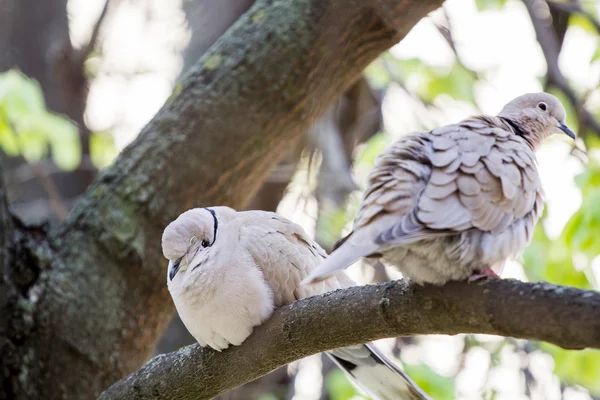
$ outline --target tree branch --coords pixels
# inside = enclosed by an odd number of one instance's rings
[[[580,15],[591,23],[600,35],[600,22],[592,15],[584,10],[581,5],[578,1],[574,2],[565,2],[547,1],[550,8],[571,14],[578,14]]]
[[[586,128],[590,128],[595,134],[600,136],[600,124],[590,112],[586,110],[583,103],[578,97],[575,92],[571,87],[559,68],[558,59],[560,52],[560,45],[557,37],[552,28],[552,23],[548,19],[550,14],[547,2],[540,0],[523,0],[530,16],[537,38],[547,63],[548,70],[547,75],[548,84],[552,85],[564,93],[577,113],[580,124],[580,134],[584,136]]]
[[[172,96],[132,144],[123,151],[112,166],[104,170],[62,225],[52,231],[47,240],[32,252],[44,272],[29,291],[37,294],[30,306],[38,327],[22,343],[24,354],[36,354],[35,359],[25,366],[30,384],[28,390],[46,398],[88,398],[139,367],[152,354],[155,344],[174,311],[165,283],[165,264],[159,247],[163,228],[180,213],[192,207],[220,204],[241,208],[254,194],[291,140],[297,139],[357,79],[364,68],[383,51],[395,44],[428,12],[440,5],[443,0],[258,0],[207,52],[176,86]]]
[[[295,360],[323,351],[389,337],[429,334],[483,333],[546,341],[566,348],[579,349],[587,347],[600,348],[600,293],[542,283],[524,283],[514,280],[491,280],[475,284],[453,282],[442,287],[409,285],[402,281],[351,288],[301,300],[281,308],[262,326],[258,327],[242,346],[234,347],[220,353],[197,345],[188,346],[179,351],[156,357],[135,373],[112,386],[99,397],[103,400],[122,399],[208,399],[267,373],[272,370]]]

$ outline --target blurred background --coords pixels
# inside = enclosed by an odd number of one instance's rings
[[[366,69],[364,74],[306,134],[303,141],[293,144],[247,208],[276,211],[302,225],[326,249],[348,231],[375,156],[397,137],[416,130],[427,130],[478,113],[496,114],[507,101],[526,92],[546,90],[560,98],[568,111],[568,125],[579,134],[576,144],[558,136],[548,140],[538,154],[543,184],[548,198],[544,216],[524,257],[508,265],[503,276],[528,281],[542,281],[597,290],[600,275],[600,119],[600,2],[591,0],[542,1],[538,0],[447,0],[444,6],[420,22],[403,41],[383,54]],[[178,79],[251,4],[251,0],[135,0],[0,0],[0,157],[13,212],[28,223],[58,222],[64,218],[93,179],[138,133],[170,95]],[[543,343],[484,335],[426,336],[381,340],[379,345],[390,357],[402,360],[405,369],[417,383],[436,399],[600,399],[600,350],[568,351]],[[221,399],[330,399],[334,400],[365,399],[325,357],[314,355],[223,395]],[[380,265],[355,265],[348,271],[360,284],[400,278],[399,274]],[[172,351],[194,342],[176,316],[157,349],[157,353]]]

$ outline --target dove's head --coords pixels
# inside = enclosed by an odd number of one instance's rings
[[[201,264],[207,259],[209,250],[219,238],[219,222],[236,211],[227,207],[211,207],[209,208],[194,208],[183,213],[166,227],[162,236],[162,247],[163,255],[169,260],[168,271],[168,277],[171,282],[178,272],[182,272]]]
[[[511,125],[515,132],[526,140],[534,150],[538,148],[542,141],[554,133],[562,133],[566,134],[573,139],[575,139],[575,133],[565,125],[566,116],[566,112],[564,107],[556,97],[547,93],[542,92],[540,93],[531,93],[525,94],[516,98],[507,104],[505,106],[498,115]]]

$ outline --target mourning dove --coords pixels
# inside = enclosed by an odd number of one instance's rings
[[[185,326],[199,344],[220,351],[232,345],[241,345],[257,326],[269,318],[275,308],[302,298],[353,285],[353,281],[341,271],[315,285],[303,288],[300,283],[326,256],[325,251],[305,233],[300,226],[274,213],[261,211],[238,212],[228,207],[195,208],[185,212],[165,228],[162,239],[163,254],[169,260],[167,284],[177,310]],[[376,399],[386,400],[403,399],[429,399],[413,381],[379,352],[372,343],[335,350],[327,353],[340,368],[350,375],[356,383]]]
[[[507,259],[517,256],[531,241],[534,229],[543,209],[543,192],[538,173],[535,152],[546,138],[555,133],[565,133],[575,140],[575,135],[565,124],[566,112],[559,100],[548,93],[530,93],[518,97],[507,104],[497,116],[477,116],[427,132],[410,134],[399,139],[377,157],[373,171],[369,175],[367,188],[354,221],[353,231],[339,242],[330,256],[302,282],[313,283],[326,278],[336,271],[346,268],[361,257],[378,258],[402,272],[403,276],[417,283],[443,284],[451,280],[474,280],[483,277],[498,277]]]

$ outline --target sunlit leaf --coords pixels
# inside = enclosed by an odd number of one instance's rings
[[[569,19],[569,26],[574,26],[578,27],[582,29],[586,32],[593,35],[597,35],[596,29],[593,23],[586,18],[579,14],[573,12]]]
[[[332,248],[335,243],[340,237],[347,220],[346,210],[343,208],[339,208],[334,204],[321,204],[323,210],[317,222],[317,227],[316,229],[318,242],[326,248]]]
[[[386,147],[390,143],[390,139],[383,133],[378,133],[369,139],[366,144],[362,149],[359,154],[356,155],[354,164],[358,168],[365,168],[370,170],[374,165],[375,159]]]
[[[19,154],[19,148],[18,139],[15,133],[10,125],[8,120],[4,118],[3,119],[4,115],[0,106],[0,146],[5,153],[11,156],[15,156]]]
[[[60,169],[70,170],[76,168],[79,164],[81,156],[80,139],[77,127],[67,118],[50,112],[46,110],[42,91],[38,83],[15,70],[11,70],[0,74],[0,144],[5,152],[12,155],[22,154],[25,159],[31,162],[36,162],[49,155],[50,148],[53,160]]]
[[[453,379],[439,375],[432,370],[428,365],[424,364],[415,365],[405,364],[404,369],[414,382],[433,398],[437,400],[451,400],[455,398],[455,385]]]
[[[591,61],[594,62],[600,60],[600,42],[596,47],[596,49],[592,57]]]
[[[475,2],[476,6],[479,11],[483,11],[489,9],[500,9],[505,5],[507,0],[475,0]]]
[[[457,100],[461,100],[474,103],[473,89],[476,79],[471,73],[459,64],[455,64],[447,74],[441,71],[435,72],[424,87],[424,91],[420,91],[420,95],[431,103],[438,96],[442,94],[446,94]]]
[[[360,394],[346,376],[340,369],[335,368],[328,373],[325,379],[325,388],[327,392],[332,400],[340,400],[363,399],[370,399]]]
[[[42,90],[38,83],[34,80],[28,78],[20,72],[15,70],[10,70],[0,75],[0,104],[4,107],[5,111],[8,115],[13,115],[17,116],[30,113],[46,112]]]
[[[271,393],[265,393],[267,394],[262,394],[258,396],[257,400],[279,400],[279,398],[275,395]]]
[[[384,66],[380,60],[376,60],[376,61],[372,63],[364,70],[364,74],[368,81],[370,86],[377,89],[383,89],[390,83],[391,79],[390,73],[388,71]]]
[[[107,132],[92,132],[90,138],[90,153],[93,164],[98,168],[103,168],[111,164],[117,156],[118,152],[115,146],[114,140],[111,134]]]
[[[542,224],[541,223],[536,226],[533,239],[530,245],[525,250],[523,254],[524,268],[526,275],[530,281],[537,281],[542,280],[545,275],[545,271],[547,267],[547,256],[552,243],[550,239],[547,236]]]

